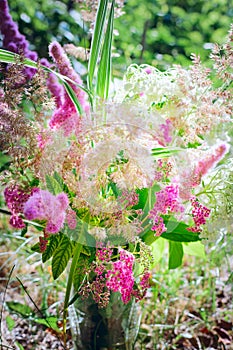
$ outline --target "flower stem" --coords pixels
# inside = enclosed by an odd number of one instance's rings
[[[82,249],[82,245],[81,243],[77,243],[75,247],[74,253],[72,261],[70,268],[67,285],[66,290],[65,298],[64,302],[63,319],[63,329],[64,345],[66,349],[66,330],[67,318],[69,302],[71,290],[72,286],[73,278],[77,265],[80,255]]]

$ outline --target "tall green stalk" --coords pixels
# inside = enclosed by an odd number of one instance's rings
[[[63,319],[63,330],[64,344],[66,348],[66,330],[67,320],[68,310],[70,295],[72,287],[73,279],[75,273],[82,248],[83,247],[81,243],[77,243],[74,250],[74,253],[72,261],[70,268],[67,284],[65,298],[64,302]]]

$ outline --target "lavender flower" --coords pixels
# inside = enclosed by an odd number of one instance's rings
[[[68,206],[68,198],[65,193],[61,193],[55,196],[48,191],[40,189],[32,195],[25,204],[24,209],[24,213],[25,217],[29,220],[46,220],[46,232],[51,234],[58,233],[63,226],[66,214],[65,212]]]
[[[36,52],[29,50],[29,44],[24,35],[19,32],[18,26],[13,20],[9,12],[8,1],[6,0],[0,0],[0,31],[3,36],[3,48],[18,54],[22,54],[26,57],[34,61],[37,61],[38,56]],[[34,75],[37,69],[31,68],[25,68],[24,72],[27,79],[31,79]]]

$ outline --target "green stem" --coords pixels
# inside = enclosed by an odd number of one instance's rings
[[[77,243],[75,247],[74,254],[71,265],[68,278],[64,303],[63,318],[63,330],[64,344],[66,348],[66,330],[67,318],[69,302],[71,290],[72,286],[73,278],[77,265],[80,255],[82,249],[82,245],[81,243]]]

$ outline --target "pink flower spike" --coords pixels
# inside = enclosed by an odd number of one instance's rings
[[[61,99],[57,99],[57,108],[54,113],[50,121],[49,125],[51,129],[57,129],[61,128],[64,130],[65,136],[69,136],[73,131],[77,137],[80,132],[80,117],[75,107],[67,93],[65,91],[63,102]],[[76,85],[82,85],[82,81],[79,75],[75,71],[72,66],[65,52],[61,46],[58,42],[52,42],[49,47],[49,52],[52,57],[58,68],[60,73],[75,82],[70,84],[78,99],[83,109],[83,111],[88,112],[90,108],[87,99],[87,94],[80,88]]]
[[[193,187],[199,184],[201,180],[202,177],[207,174],[209,170],[213,167],[223,158],[227,151],[227,149],[228,149],[226,144],[222,144],[217,147],[212,155],[206,157],[206,158],[199,161],[194,171],[193,177],[197,180],[193,183]]]

